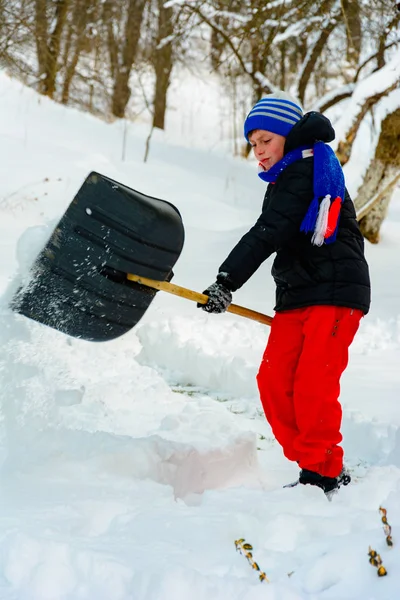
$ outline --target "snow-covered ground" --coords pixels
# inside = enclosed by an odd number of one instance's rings
[[[283,490],[282,485],[296,478],[297,468],[285,460],[263,416],[254,379],[268,335],[267,327],[230,315],[207,315],[190,302],[159,293],[136,328],[116,341],[99,344],[75,340],[9,312],[7,301],[16,275],[25,272],[89,171],[96,170],[141,191],[173,202],[181,211],[186,231],[185,247],[175,269],[174,283],[200,291],[210,284],[227,252],[258,215],[263,189],[254,165],[208,149],[189,129],[174,137],[173,126],[166,133],[154,132],[148,162],[143,164],[147,125],[129,125],[125,161],[121,160],[124,123],[106,124],[91,117],[55,104],[0,74],[0,228],[1,349],[0,498],[0,600],[301,600],[394,600],[400,588],[400,308],[400,194],[393,200],[379,246],[366,246],[373,284],[373,305],[352,347],[350,364],[342,385],[344,448],[354,481],[329,503],[320,490],[306,486]],[[275,296],[268,261],[235,297],[235,302],[271,315]],[[235,551],[235,540],[243,537],[254,546],[254,558],[271,581],[261,583],[245,558]],[[368,560],[369,545],[380,553],[389,576],[380,579]],[[380,505],[387,509],[395,546],[387,548],[379,513]],[[182,123],[192,122],[184,92],[181,113]],[[219,120],[215,103],[209,102],[209,123]],[[178,95],[170,101],[179,107]]]

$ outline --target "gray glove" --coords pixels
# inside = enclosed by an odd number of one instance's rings
[[[207,288],[207,289],[202,293],[210,297],[209,298],[206,304],[197,303],[197,307],[209,313],[221,313],[226,311],[232,301],[232,293],[230,287],[230,282],[228,274],[224,274],[220,273],[217,278],[217,281]]]

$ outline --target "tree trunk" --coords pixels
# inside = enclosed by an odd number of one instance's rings
[[[105,25],[107,41],[107,46],[109,55],[110,65],[110,70],[112,79],[114,80],[118,71],[118,45],[114,35],[113,27],[113,23],[114,17],[112,0],[105,0],[103,7],[103,21]]]
[[[58,62],[60,51],[61,39],[67,16],[69,0],[57,0],[56,5],[54,18],[55,22],[52,31],[48,32],[48,22],[46,10],[47,0],[35,0],[36,13],[35,18],[36,42],[40,81],[39,88],[39,92],[53,99],[56,85],[56,79],[59,67]]]
[[[305,94],[307,85],[313,73],[318,60],[322,53],[330,35],[340,21],[340,13],[337,13],[330,18],[325,24],[322,29],[317,40],[308,52],[303,66],[298,84],[298,88],[297,95],[303,105],[304,103]]]
[[[44,93],[51,98],[53,98],[56,84],[56,78],[58,70],[58,61],[60,50],[62,34],[66,20],[69,2],[69,0],[58,0],[56,6],[55,23],[54,28],[49,35],[47,69],[46,76],[44,82]]]
[[[66,66],[66,70],[63,85],[61,101],[62,104],[67,104],[69,100],[70,88],[73,78],[75,74],[81,51],[82,45],[81,40],[77,40],[73,55],[71,60]]]
[[[46,8],[46,0],[35,0],[35,38],[37,54],[39,82],[38,90],[40,93],[44,93],[44,78],[46,77],[48,49],[47,46],[47,34],[48,26]]]
[[[118,64],[118,70],[115,75],[112,100],[112,114],[119,118],[123,118],[125,114],[125,110],[129,100],[131,93],[129,85],[129,81],[133,63],[135,58],[140,37],[140,32],[144,9],[147,0],[129,0],[128,13],[125,30],[124,38],[125,42],[123,46],[121,63]]]
[[[211,46],[210,53],[211,66],[214,71],[217,71],[220,65],[221,56],[226,44],[224,39],[217,30],[211,27],[210,46]],[[217,14],[214,19],[215,24],[219,27],[221,24],[221,18]]]
[[[377,65],[376,70],[378,70],[385,65],[385,53],[387,42],[389,36],[391,31],[397,28],[400,21],[400,11],[395,16],[384,30],[380,36],[378,49],[377,56]]]
[[[63,85],[61,102],[66,105],[69,99],[70,86],[75,73],[76,69],[85,41],[86,28],[92,13],[89,11],[93,5],[93,0],[78,0],[76,4],[72,22],[70,26],[72,30],[69,37],[70,43],[66,51],[64,59],[65,75]],[[71,46],[75,46],[72,53],[72,58],[69,57]],[[71,44],[72,40],[74,40],[74,44]]]
[[[173,11],[172,7],[164,8],[164,0],[158,0],[159,17],[158,22],[158,44],[155,51],[154,64],[156,79],[155,85],[154,108],[153,126],[164,130],[165,124],[165,118],[167,95],[173,63],[172,54],[172,42],[167,40],[173,33],[173,25],[172,21]]]
[[[369,166],[355,201],[355,207],[359,210],[374,196],[384,191],[382,197],[360,221],[360,228],[365,238],[372,243],[378,243],[380,238],[380,228],[386,216],[389,203],[397,180],[395,176],[399,173],[400,165],[400,154],[398,150],[400,135],[400,108],[387,116],[382,123],[381,132],[375,154]]]

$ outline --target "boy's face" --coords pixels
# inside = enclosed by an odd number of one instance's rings
[[[265,130],[253,130],[249,136],[249,142],[253,148],[256,159],[261,163],[266,171],[267,171],[275,164],[283,158],[284,154],[284,147],[286,139],[285,137]]]

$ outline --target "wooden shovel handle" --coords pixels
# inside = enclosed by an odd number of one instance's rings
[[[159,281],[132,274],[127,274],[127,279],[134,282],[156,289],[167,292],[180,297],[203,304],[206,304],[208,300],[208,296],[174,284],[166,281]],[[232,304],[228,307],[227,311],[259,322],[270,326],[272,322],[272,317],[266,315],[234,304]]]

